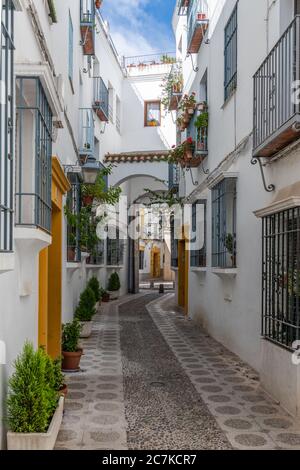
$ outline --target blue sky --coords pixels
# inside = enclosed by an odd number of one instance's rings
[[[101,9],[104,19],[108,20],[112,37],[119,53],[126,56],[147,54],[152,53],[175,50],[173,33],[171,23],[174,6],[177,0],[104,0]]]

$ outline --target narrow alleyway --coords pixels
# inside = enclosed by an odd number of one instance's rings
[[[123,298],[117,302],[102,305],[96,318],[92,337],[83,343],[85,354],[82,360],[82,373],[68,376],[69,391],[64,419],[57,443],[58,449],[209,449],[259,449],[300,448],[300,425],[294,422],[282,409],[260,390],[256,373],[211,338],[192,322],[187,320],[175,305],[173,293],[162,297],[153,292]]]

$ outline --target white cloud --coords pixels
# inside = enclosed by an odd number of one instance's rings
[[[113,40],[120,55],[131,56],[149,54],[174,48],[170,44],[170,34],[165,25],[159,21],[159,18],[155,18],[144,9],[151,4],[154,0],[111,0],[104,2],[102,10],[104,18],[109,20],[110,26],[110,30]]]

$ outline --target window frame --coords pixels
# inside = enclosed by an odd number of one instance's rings
[[[79,227],[70,227],[69,224],[66,224],[67,232],[67,262],[81,263],[80,237],[80,232]],[[80,212],[81,208],[81,183],[77,174],[69,174],[68,176],[71,186],[71,188],[67,195],[66,204],[68,208],[72,214],[78,216]],[[70,231],[72,232],[76,239],[75,245],[69,245],[69,239]],[[69,258],[69,249],[75,248],[75,255],[74,260]]]
[[[286,208],[279,212],[267,215],[262,218],[262,336],[266,339],[288,350],[294,350],[293,345],[294,341],[299,341],[300,337],[300,279],[299,275],[300,271],[300,207]]]
[[[211,201],[211,208],[212,212],[211,217],[212,230],[211,237],[212,244],[211,253],[212,268],[229,269],[234,269],[238,266],[236,261],[237,257],[236,241],[237,237],[236,233],[237,207],[237,177],[227,177],[224,178],[212,188]],[[228,202],[232,204],[231,222],[229,218],[227,195],[232,195],[232,200]],[[226,246],[226,239],[230,234],[232,237],[232,254]],[[234,185],[232,192],[227,186],[231,181]],[[229,263],[229,256],[231,261]]]
[[[74,28],[70,9],[69,11],[69,15],[68,36],[68,76],[71,86],[73,94],[74,92],[73,82],[74,80]]]
[[[192,244],[198,234],[197,233],[197,205],[202,204],[204,207],[204,244],[202,248],[198,250],[190,250],[190,264],[191,268],[203,267],[203,268],[207,267],[207,203],[206,199],[201,199],[196,201],[196,202],[192,204],[192,211],[191,224],[192,232],[196,234],[194,238],[191,241]]]
[[[144,102],[144,127],[148,127],[146,128],[153,127],[160,127],[161,125],[162,114],[161,105],[161,100],[147,100],[145,101]],[[149,125],[148,122],[149,122],[148,117],[148,106],[151,104],[159,104],[159,120],[157,125],[153,126]]]
[[[237,87],[237,78],[238,38],[238,2],[237,2],[228,20],[224,29],[224,100],[225,102],[232,96],[235,91]],[[228,69],[229,58],[231,63],[230,62],[229,74]]]
[[[14,157],[14,107],[14,94],[15,90],[14,73],[14,5],[12,0],[5,0],[2,2],[1,19],[1,50],[0,73],[0,79],[5,85],[3,91],[4,103],[2,103],[0,111],[0,253],[13,253],[14,198],[14,165],[13,161]]]
[[[125,240],[120,238],[120,233],[119,229],[116,229],[116,238],[110,238],[108,234],[106,241],[106,265],[110,267],[111,266],[123,266],[124,264],[125,244]],[[112,257],[113,249],[115,252],[115,258]],[[115,244],[115,247],[112,246]]]
[[[171,245],[171,267],[174,268],[178,268],[179,266],[179,241],[175,236],[175,219],[174,214],[170,214],[170,225]]]

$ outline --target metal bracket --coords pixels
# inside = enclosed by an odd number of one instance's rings
[[[192,66],[194,72],[197,73],[199,71],[199,67],[197,65],[195,68],[194,64],[193,57],[191,53],[188,53],[186,57],[189,58],[190,56],[191,60]]]
[[[258,162],[259,164],[260,170],[262,178],[264,188],[266,192],[271,192],[275,191],[275,186],[276,185],[272,184],[267,185],[264,172],[264,166],[262,162],[261,161],[261,157],[253,157],[251,160],[251,164],[255,166]]]
[[[193,186],[198,186],[199,184],[199,182],[194,180],[193,173],[191,167],[186,167],[186,171],[188,172],[189,171],[190,173]]]
[[[201,167],[204,174],[207,175],[211,172],[210,171],[207,167],[207,169],[204,168],[204,160],[202,160]]]

